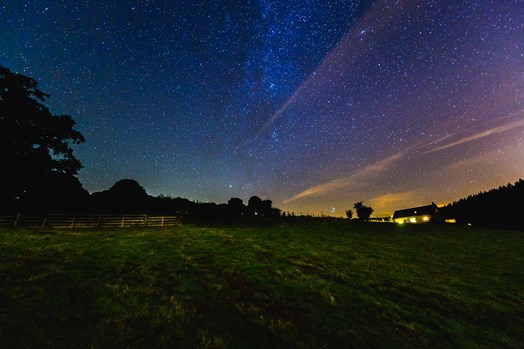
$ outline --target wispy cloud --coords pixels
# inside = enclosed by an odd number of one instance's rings
[[[383,173],[395,162],[401,159],[406,153],[401,152],[360,169],[345,177],[339,178],[307,189],[299,193],[284,201],[284,203],[289,203],[289,202],[307,197],[316,196],[339,189],[364,185],[370,178],[379,174]]]
[[[466,143],[470,142],[492,135],[504,132],[520,127],[524,126],[524,119],[519,120],[507,123],[488,130],[471,135],[450,143],[439,146],[428,150],[425,154],[433,153],[447,149]],[[446,138],[441,138],[439,142],[444,140]],[[517,114],[522,114],[523,110],[522,110]]]
[[[379,206],[387,206],[396,205],[400,202],[406,201],[406,199],[410,197],[412,193],[408,191],[403,191],[405,192],[390,193],[381,195],[374,197],[369,200],[371,204]]]
[[[491,151],[493,152],[484,153],[477,155],[477,156],[454,162],[450,164],[446,167],[446,171],[461,171],[465,170],[470,169],[474,166],[480,165],[484,165],[492,163],[498,159],[501,155],[499,151]]]
[[[388,35],[389,31],[389,26],[396,16],[403,13],[403,9],[413,5],[414,1],[410,0],[398,0],[396,6],[389,6],[386,0],[379,5],[372,7],[364,17],[346,33],[333,49],[329,51],[321,62],[314,70],[299,86],[277,111],[267,119],[264,123],[256,132],[240,142],[237,148],[249,142],[251,139],[259,136],[270,127],[277,120],[282,117],[287,110],[296,102],[301,98],[306,98],[329,82],[330,84],[340,75],[340,71],[347,70],[354,60],[358,56],[365,46],[365,40],[363,40],[363,34],[372,35],[368,33],[370,27],[373,27],[373,36],[382,35]]]
[[[389,214],[397,209],[404,207],[406,203],[411,201],[418,196],[416,191],[404,191],[402,192],[390,193],[377,196],[369,199],[369,203],[375,210],[375,215],[383,216]]]
[[[283,201],[283,203],[288,203],[297,200],[309,197],[316,197],[332,191],[344,189],[347,190],[357,190],[367,185],[374,180],[375,176],[383,173],[395,163],[400,161],[408,155],[417,156],[415,152],[421,149],[427,148],[432,145],[436,145],[459,134],[454,134],[448,135],[430,143],[422,144],[415,144],[401,152],[357,170],[349,175],[329,181],[307,189]],[[446,144],[440,145],[418,154],[418,156],[424,155],[440,151],[496,134],[504,132],[520,127],[524,126],[524,119],[513,121],[460,139]],[[396,202],[405,202],[408,196],[408,191],[403,193],[387,194],[370,199],[374,201],[378,206],[392,206]],[[511,116],[519,115],[523,113],[524,109],[511,114]],[[454,165],[459,167],[459,164]]]

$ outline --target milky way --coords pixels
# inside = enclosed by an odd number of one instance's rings
[[[84,166],[78,177],[90,192],[106,189],[120,178],[135,178],[151,195],[183,196],[193,200],[223,202],[232,197],[246,199],[252,195],[271,199],[277,207],[298,213],[343,215],[357,200],[373,206],[377,215],[391,214],[394,209],[432,203],[444,203],[524,177],[524,2],[516,0],[482,1],[208,1],[8,1],[0,7],[0,63],[13,70],[34,77],[51,97],[49,104],[53,112],[71,114],[88,141],[74,149]]]

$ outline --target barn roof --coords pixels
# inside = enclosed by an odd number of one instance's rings
[[[394,212],[393,219],[413,216],[426,215],[433,215],[436,213],[437,209],[438,208],[436,204],[433,203],[430,205],[410,208],[406,209],[398,210]]]

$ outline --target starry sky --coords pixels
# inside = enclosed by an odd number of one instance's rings
[[[524,2],[520,0],[422,1],[406,0],[358,1],[328,0],[144,1],[5,0],[0,6],[0,63],[14,71],[34,77],[51,97],[47,102],[53,112],[72,115],[87,142],[74,148],[84,166],[78,177],[89,192],[106,189],[121,178],[136,178],[149,194],[179,196],[200,201],[226,202],[230,197],[271,199],[275,206],[287,211],[340,216],[358,200],[375,208],[375,215],[391,215],[394,210],[434,202],[441,204],[524,177]]]

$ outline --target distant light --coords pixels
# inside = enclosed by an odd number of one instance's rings
[[[412,223],[416,223],[417,221],[415,217],[411,217],[410,219],[409,217],[409,222]]]
[[[468,226],[472,226],[472,224],[471,223],[467,223]]]
[[[456,223],[456,219],[452,218],[453,219],[445,219],[445,223]]]
[[[429,216],[425,216],[421,219],[425,222],[427,222],[431,219],[430,218]]]

